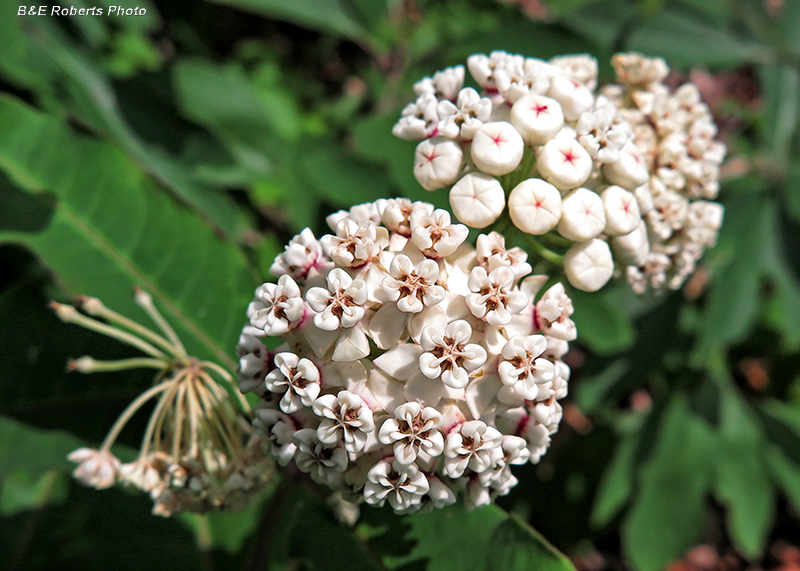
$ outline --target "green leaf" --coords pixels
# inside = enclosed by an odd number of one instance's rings
[[[47,231],[36,235],[3,233],[0,239],[22,243],[34,249],[71,292],[100,297],[110,307],[128,315],[144,316],[132,300],[132,287],[138,285],[151,293],[162,311],[183,336],[188,349],[199,356],[213,357],[233,368],[232,360],[228,357],[237,340],[247,302],[254,286],[243,253],[233,245],[217,237],[201,220],[173,204],[155,189],[151,181],[131,164],[114,146],[78,135],[55,120],[39,113],[11,98],[1,97],[0,102],[0,121],[10,135],[0,140],[0,166],[20,185],[31,191],[48,190],[59,200]]]
[[[461,504],[403,517],[384,533],[398,541],[410,542],[402,548],[403,555],[383,556],[383,563],[390,569],[419,568],[424,562],[428,571],[475,571],[490,568],[516,570],[539,569],[549,571],[574,569],[567,558],[553,547],[539,534],[517,516],[510,515],[494,505],[466,512]]]
[[[370,202],[385,196],[388,185],[387,176],[374,166],[356,160],[341,148],[330,143],[320,142],[312,145],[308,152],[301,158],[301,172],[310,185],[314,187],[318,195],[337,206],[347,208],[355,204]]]
[[[635,568],[644,571],[659,571],[680,556],[700,538],[704,528],[704,497],[710,481],[710,434],[704,422],[691,413],[684,397],[679,394],[673,397],[663,415],[653,451],[641,470],[639,481],[640,492],[622,527],[623,550]]]
[[[800,71],[793,65],[765,65],[758,66],[760,83],[763,87],[764,108],[762,126],[762,131],[767,153],[766,158],[780,176],[787,170],[792,144],[800,118],[800,102],[797,95],[800,90]]]
[[[64,500],[66,492],[62,476],[71,469],[71,463],[66,459],[66,455],[73,450],[84,445],[81,440],[63,431],[46,431],[32,427],[0,415],[0,514],[6,516],[25,510]]]
[[[179,62],[174,68],[173,79],[180,106],[187,117],[205,126],[217,135],[239,161],[253,171],[262,175],[267,174],[272,170],[265,151],[298,139],[301,135],[300,111],[292,97],[277,88],[256,88],[240,68],[233,65],[219,66],[202,59],[187,59]]]
[[[686,13],[673,9],[665,9],[654,14],[647,22],[632,33],[625,46],[626,50],[638,51],[653,56],[663,56],[670,64],[685,68],[702,65],[711,66],[733,66],[758,60],[769,53],[765,47],[751,40],[739,38],[731,31],[710,25]]]
[[[613,456],[600,481],[591,517],[592,525],[599,527],[606,525],[625,504],[633,492],[633,485],[635,480],[636,458],[636,453],[641,441],[640,433],[637,431],[630,434],[623,435],[614,452]]]
[[[632,346],[635,339],[633,327],[629,316],[624,309],[621,309],[614,299],[612,290],[607,290],[597,293],[588,293],[575,290],[570,292],[576,310],[572,317],[577,327],[579,341],[587,346],[597,354],[606,355],[620,352]]]
[[[236,237],[246,228],[246,219],[227,195],[215,189],[195,183],[186,168],[163,150],[147,144],[129,127],[122,113],[115,93],[108,79],[88,57],[84,56],[55,24],[44,19],[39,19],[26,24],[27,42],[36,46],[21,47],[12,54],[18,58],[32,52],[47,60],[48,69],[55,68],[49,75],[43,87],[50,89],[54,81],[64,82],[68,89],[67,100],[82,120],[113,138],[137,164],[182,200],[198,209],[206,217],[229,235]],[[15,61],[15,70],[21,64],[28,63]],[[17,42],[24,41],[16,35]],[[135,19],[133,16],[121,19]]]
[[[731,385],[727,385],[722,392],[720,419],[719,442],[715,455],[714,465],[716,473],[715,494],[727,507],[726,523],[731,537],[738,549],[748,558],[755,558],[763,553],[775,510],[774,490],[765,465],[761,460],[763,444],[766,439],[760,427],[747,407]]]
[[[289,2],[278,0],[210,0],[215,3],[236,8],[260,15],[268,18],[287,21],[300,26],[348,38],[357,42],[368,40],[368,34],[349,7],[349,2],[342,0],[293,0]]]
[[[768,444],[765,454],[767,462],[767,466],[773,478],[796,511],[800,509],[800,464],[793,462],[781,451],[779,447],[773,444]]]
[[[762,253],[766,248],[775,219],[775,205],[759,196],[747,196],[730,201],[726,212],[726,219],[720,232],[719,244],[720,252],[728,255],[730,263],[715,277],[712,289],[709,293],[703,318],[700,323],[698,346],[693,358],[702,361],[715,349],[739,341],[746,335],[756,318],[760,299],[758,288],[764,271],[764,259]]]

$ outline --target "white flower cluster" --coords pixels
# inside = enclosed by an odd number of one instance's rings
[[[547,61],[496,51],[488,55],[470,55],[466,64],[482,92],[463,86],[464,68],[460,66],[441,71],[415,84],[417,100],[406,107],[392,132],[403,139],[420,140],[415,156],[414,175],[427,191],[449,187],[451,208],[458,219],[471,227],[484,228],[499,220],[508,204],[508,215],[514,226],[543,243],[538,248],[555,245],[566,250],[563,261],[567,278],[576,288],[592,292],[602,287],[614,273],[614,260],[609,244],[610,237],[622,237],[636,231],[642,221],[634,189],[647,180],[647,168],[632,140],[634,131],[609,99],[595,93],[597,69],[596,59],[583,55],[557,57]]]
[[[545,61],[499,51],[469,56],[467,66],[481,91],[464,86],[464,66],[450,67],[414,85],[418,100],[406,106],[392,132],[400,138],[418,140],[413,173],[426,190],[449,188],[451,207],[457,219],[471,227],[501,226],[506,215],[517,229],[523,230],[536,253],[563,264],[566,277],[573,286],[584,291],[598,291],[616,272],[626,275],[637,293],[666,286],[676,289],[693,270],[704,249],[714,244],[722,218],[722,206],[709,201],[717,195],[719,166],[724,156],[724,144],[713,140],[717,129],[695,86],[687,83],[673,94],[661,83],[668,71],[663,60],[622,53],[613,58],[621,85],[608,86],[596,93],[597,60],[585,55],[562,56]]]
[[[686,83],[673,92],[662,83],[670,70],[662,59],[630,53],[616,55],[612,61],[620,84],[606,86],[602,92],[617,105],[621,114],[634,128],[634,143],[646,163],[649,176],[648,181],[635,191],[644,220],[639,228],[629,236],[611,239],[616,260],[625,267],[626,276],[637,294],[666,288],[678,289],[692,272],[705,249],[714,245],[723,217],[723,207],[714,201],[719,191],[719,169],[727,149],[722,142],[714,140],[717,130],[708,107],[702,102],[697,87],[691,83]]]
[[[454,503],[461,492],[468,506],[484,505],[516,485],[510,466],[540,460],[563,416],[558,400],[566,395],[570,369],[561,359],[576,336],[572,304],[559,282],[539,296],[549,277],[531,274],[526,254],[519,248],[506,249],[503,237],[496,233],[478,236],[476,247],[466,243],[468,227],[451,222],[449,213],[425,203],[400,198],[359,205],[328,217],[333,233],[317,239],[308,228],[292,240],[270,269],[278,283],[265,283],[256,290],[238,346],[240,389],[260,396],[256,412],[255,429],[270,439],[272,456],[282,465],[292,465],[352,500],[381,505],[387,502],[399,513]],[[280,335],[283,344],[270,352],[263,340]],[[453,87],[441,80],[441,91]]]

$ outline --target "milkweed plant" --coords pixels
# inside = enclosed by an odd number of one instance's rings
[[[388,197],[329,215],[329,233],[318,236],[308,227],[291,240],[269,268],[273,280],[258,286],[243,318],[236,371],[191,356],[144,290],[135,295],[159,331],[107,309],[99,299],[81,298],[80,309],[53,303],[59,317],[136,347],[143,357],[111,362],[85,357],[72,361],[68,368],[85,373],[143,367],[155,370],[155,383],[128,405],[99,449],[81,448],[70,453],[76,479],[96,488],[127,485],[150,495],[157,515],[238,509],[253,501],[277,469],[305,478],[355,505],[388,506],[400,515],[461,502],[469,509],[487,505],[516,486],[515,466],[539,462],[558,432],[572,371],[563,359],[580,334],[572,318],[582,310],[571,298],[571,291],[597,292],[612,279],[626,283],[636,294],[652,297],[682,287],[706,249],[714,245],[724,214],[717,198],[719,168],[726,151],[710,113],[692,82],[673,90],[663,83],[669,70],[663,59],[623,52],[612,59],[616,82],[599,87],[596,60],[586,55],[560,56],[548,61],[498,51],[477,55],[414,83],[415,99],[403,108],[392,135],[417,143],[412,172],[424,190],[449,193],[450,211],[420,201]],[[123,464],[110,449],[125,424],[146,405],[150,414],[136,459]]]

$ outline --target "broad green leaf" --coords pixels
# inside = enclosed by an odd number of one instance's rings
[[[763,87],[764,109],[762,124],[762,131],[767,154],[765,158],[775,165],[779,175],[789,168],[789,159],[791,151],[792,142],[795,136],[800,118],[800,102],[797,95],[800,90],[800,72],[794,65],[765,65],[758,66],[760,82]]]
[[[73,467],[65,455],[84,444],[81,440],[63,431],[45,431],[19,422],[0,415],[0,513],[4,516],[66,499],[62,476]]]
[[[781,451],[779,447],[773,444],[768,444],[765,453],[768,468],[773,478],[778,486],[789,501],[795,510],[800,510],[800,464],[793,462]]]
[[[762,415],[764,428],[769,436],[769,440],[781,448],[784,454],[795,463],[800,463],[800,406],[773,399],[768,399],[758,403],[758,410]]]
[[[588,3],[579,10],[566,14],[558,21],[575,33],[590,40],[599,47],[611,53],[623,30],[636,15],[636,7],[631,3],[614,0],[603,0]],[[600,60],[601,65],[608,63]]]
[[[716,27],[675,9],[666,9],[653,15],[646,24],[636,29],[629,38],[625,46],[626,50],[638,51],[653,56],[663,56],[670,64],[681,67],[700,66],[733,66],[755,61],[769,54],[765,47],[751,40],[737,37],[732,31]]]
[[[605,526],[625,504],[628,500],[634,488],[636,463],[636,453],[641,441],[638,431],[623,435],[615,450],[612,458],[602,477],[591,516],[592,524],[596,526]]]
[[[330,143],[320,141],[313,145],[301,159],[301,171],[303,178],[316,189],[316,194],[335,205],[347,209],[352,205],[371,201],[387,196],[388,184],[388,177],[375,166],[356,160],[342,149]]]
[[[58,200],[52,221],[46,231],[36,235],[13,233],[0,234],[0,239],[24,244],[34,249],[71,292],[100,297],[108,305],[124,314],[141,316],[142,312],[132,302],[132,287],[137,285],[150,292],[163,312],[182,334],[190,352],[234,366],[229,356],[238,337],[247,301],[254,287],[242,251],[218,237],[198,218],[173,204],[153,187],[152,182],[124,157],[114,146],[78,135],[55,120],[39,113],[11,98],[3,97],[0,101],[0,121],[12,135],[0,139],[0,167],[21,186],[33,192],[46,190],[54,194]]]
[[[237,8],[269,18],[287,21],[300,26],[344,37],[359,42],[368,40],[368,33],[359,21],[356,13],[351,10],[349,2],[342,0],[294,0],[290,2],[278,0],[209,0],[215,3]]]
[[[576,310],[572,317],[576,324],[580,342],[584,344],[597,354],[606,355],[622,351],[632,346],[634,342],[634,332],[630,317],[625,309],[619,307],[613,298],[610,289],[602,292],[589,294],[584,292],[576,291],[569,292]]]
[[[277,88],[257,88],[239,67],[233,65],[219,66],[201,59],[182,60],[174,67],[173,78],[179,104],[187,117],[205,126],[217,135],[243,165],[262,175],[269,174],[271,166],[265,152],[297,139],[302,135],[300,112],[295,101],[287,94]]]
[[[761,458],[765,436],[745,404],[732,386],[726,386],[722,392],[719,434],[719,444],[716,451],[714,465],[716,473],[715,494],[727,508],[726,523],[731,537],[738,549],[748,558],[755,558],[763,553],[768,534],[771,529],[775,506],[774,490],[765,465]]]
[[[711,441],[708,429],[704,422],[691,413],[684,397],[679,394],[673,397],[663,415],[653,450],[640,472],[639,493],[622,526],[623,551],[631,561],[633,567],[641,571],[659,571],[679,557],[699,539],[704,528],[704,497],[710,481],[711,472],[710,467]]]
[[[549,571],[574,569],[569,561],[534,530],[519,518],[508,514],[498,507],[493,505],[467,512],[459,504],[445,508],[407,516],[396,521],[384,532],[388,541],[401,541],[405,543],[400,556],[396,554],[383,557],[384,565],[390,569],[422,568],[423,564],[428,571],[446,571],[455,570],[466,571],[492,568],[514,570],[541,569]]]
[[[66,101],[82,119],[96,129],[104,132],[114,139],[137,164],[182,200],[198,209],[206,217],[229,235],[236,237],[244,230],[246,225],[244,217],[227,195],[215,189],[197,184],[190,177],[188,170],[162,149],[147,144],[130,128],[124,117],[115,93],[108,78],[99,70],[97,65],[77,49],[60,29],[48,19],[35,19],[25,23],[25,34],[21,35],[19,30],[11,30],[18,48],[8,54],[8,64],[16,71],[28,64],[26,60],[18,61],[33,52],[36,61],[44,60],[48,73],[47,81],[42,85],[42,89],[52,89],[53,82],[65,82],[69,95]]]
[[[698,347],[694,356],[694,360],[704,360],[713,349],[741,340],[751,327],[757,315],[760,297],[758,291],[760,280],[764,272],[762,254],[769,240],[771,225],[775,223],[775,209],[772,203],[759,197],[747,197],[729,202],[725,222],[720,232],[719,247],[729,255],[729,264],[715,278],[707,300],[703,319],[700,324]]]

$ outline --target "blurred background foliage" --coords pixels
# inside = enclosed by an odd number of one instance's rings
[[[800,154],[797,147],[800,94],[800,2],[793,0],[229,0],[182,2],[125,0],[116,4],[147,9],[146,16],[58,17],[17,16],[18,5],[0,2],[0,535],[1,565],[12,569],[103,568],[404,569],[567,569],[570,565],[527,525],[531,525],[584,570],[800,569]],[[337,523],[328,507],[311,493],[277,477],[260,504],[242,513],[166,520],[150,516],[148,499],[117,489],[96,493],[70,481],[66,453],[81,445],[96,445],[123,407],[150,382],[146,375],[66,374],[63,366],[69,357],[122,358],[131,352],[94,334],[60,323],[46,306],[50,299],[71,302],[78,293],[101,297],[111,308],[142,318],[130,295],[135,284],[150,291],[195,354],[234,367],[233,351],[247,302],[283,243],[306,225],[322,231],[325,213],[375,198],[402,195],[446,205],[445,193],[425,193],[412,177],[413,146],[389,133],[416,79],[494,48],[541,58],[587,51],[598,58],[604,79],[611,79],[610,55],[632,49],[667,59],[674,84],[694,80],[714,113],[729,151],[720,198],[727,210],[719,241],[683,290],[656,300],[637,300],[623,285],[574,298],[581,342],[568,358],[574,372],[563,426],[541,464],[519,470],[520,485],[496,507],[399,518],[367,508],[355,530]],[[67,7],[110,6],[106,1],[73,0]],[[138,446],[133,433],[124,444]]]

